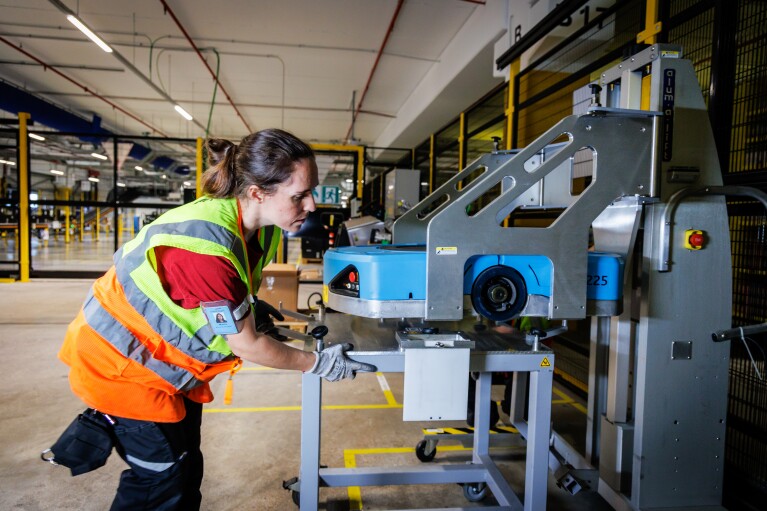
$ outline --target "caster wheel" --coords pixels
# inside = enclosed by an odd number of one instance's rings
[[[427,446],[427,440],[421,440],[416,446],[415,451],[417,458],[422,462],[430,462],[434,459],[437,450],[436,446],[428,453],[426,452]]]
[[[291,491],[291,496],[292,500],[296,506],[300,508],[300,491]]]
[[[487,497],[488,489],[487,485],[484,483],[468,483],[463,485],[463,490],[464,496],[468,502],[479,502],[483,500]]]

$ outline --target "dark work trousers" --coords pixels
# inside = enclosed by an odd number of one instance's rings
[[[116,451],[131,468],[122,472],[117,492],[110,511],[145,511],[198,510],[201,502],[200,486],[203,475],[203,458],[200,448],[200,434],[202,405],[184,398],[186,409],[186,417],[177,423],[160,423],[115,417]]]

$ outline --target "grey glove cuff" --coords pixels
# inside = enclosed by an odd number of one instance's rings
[[[312,367],[308,372],[314,374],[320,361],[320,354],[316,351],[312,353],[315,355],[315,361]]]

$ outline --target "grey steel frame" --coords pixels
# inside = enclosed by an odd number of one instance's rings
[[[513,155],[503,151],[481,156],[397,220],[393,227],[393,243],[421,243],[426,245],[426,295],[424,317],[428,320],[457,320],[463,316],[463,274],[466,261],[472,256],[482,254],[543,254],[551,260],[553,269],[551,297],[544,315],[553,319],[583,319],[587,314],[586,285],[588,237],[591,224],[608,206],[624,197],[644,196],[653,198],[657,192],[657,170],[655,158],[658,140],[660,113],[643,111],[594,107],[587,114],[566,117],[530,145]],[[519,197],[583,148],[593,150],[595,169],[593,181],[548,228],[503,228],[502,221],[514,208]],[[467,208],[502,181],[507,188],[489,204],[472,216],[467,213]],[[537,168],[525,164],[564,135],[569,139],[561,149]],[[463,188],[461,183],[482,167],[487,170]],[[452,247],[448,256],[437,247]],[[440,201],[445,201],[432,211],[428,209]]]
[[[721,174],[710,124],[692,63],[681,58],[681,47],[670,45],[653,45],[605,73],[600,80],[607,106],[625,109],[639,108],[643,73],[650,66],[651,90],[649,109],[665,111],[653,160],[658,168],[652,201],[641,197],[611,205],[593,224],[595,249],[621,253],[626,259],[623,314],[617,317],[599,317],[592,320],[586,450],[582,457],[555,433],[552,446],[576,468],[598,468],[598,491],[617,511],[721,509],[729,351],[728,347],[711,341],[710,333],[731,323],[731,269],[729,235],[725,200],[712,194],[742,194],[746,192],[721,186]],[[684,229],[704,230],[708,243],[702,250],[684,250]]]
[[[471,352],[470,371],[479,373],[476,389],[476,411],[472,463],[457,465],[422,464],[409,467],[337,468],[320,468],[322,379],[307,372],[302,377],[300,508],[305,511],[317,510],[320,486],[333,487],[460,483],[486,483],[500,505],[483,509],[536,511],[546,508],[552,383],[553,379],[554,354],[547,350],[536,352]],[[529,403],[528,422],[523,421],[521,413],[516,414],[518,420],[515,424],[527,441],[524,504],[515,494],[489,455],[489,443],[490,413],[489,406],[478,406],[490,402],[491,372],[513,371],[529,374]],[[351,358],[376,365],[380,372],[402,372],[404,368],[404,355],[403,351],[381,352],[360,352],[349,352]],[[550,365],[542,367],[544,357],[548,358]],[[469,508],[450,508],[456,511]]]

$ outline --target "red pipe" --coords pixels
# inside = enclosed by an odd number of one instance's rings
[[[398,0],[397,6],[388,28],[387,32],[379,50],[373,67],[371,71],[364,89],[354,113],[352,123],[346,135],[345,140],[348,140],[365,97],[386,45],[390,36],[403,4],[405,0]]]
[[[34,56],[19,46],[0,36],[0,41],[15,49],[43,66],[44,70],[49,69],[66,80],[88,93],[110,105],[115,109],[130,117],[151,130],[165,137],[170,136],[150,125],[135,115],[127,111],[104,97],[89,89],[63,73],[54,67],[44,62],[40,59]]]
[[[204,64],[217,84],[220,89],[224,94],[231,105],[248,130],[248,134],[252,132],[252,130],[221,83],[215,73],[209,65],[189,35],[165,0],[160,0],[164,7],[166,12],[170,15],[187,40]]]

